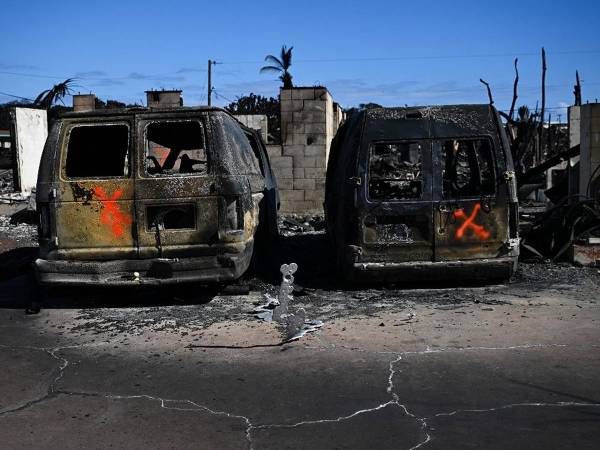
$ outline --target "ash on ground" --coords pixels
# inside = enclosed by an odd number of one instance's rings
[[[20,220],[4,215],[0,215],[0,240],[13,241],[18,246],[37,246],[37,226],[27,222],[21,222]]]

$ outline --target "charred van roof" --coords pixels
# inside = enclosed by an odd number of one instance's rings
[[[498,117],[495,108],[488,104],[467,104],[463,105],[450,105],[380,108],[368,109],[363,112],[367,133],[372,138],[395,138],[402,136],[414,138],[421,137],[432,137],[457,136],[469,134],[496,133]]]
[[[101,109],[79,112],[67,112],[60,115],[60,118],[79,118],[84,117],[88,118],[93,117],[122,116],[126,115],[147,114],[152,114],[161,115],[177,113],[184,115],[186,114],[204,112],[221,112],[232,116],[227,110],[219,107],[205,106],[183,107],[161,108],[150,108],[142,106],[138,107],[115,109]]]

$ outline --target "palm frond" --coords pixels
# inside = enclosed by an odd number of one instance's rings
[[[265,58],[265,62],[268,62],[272,64],[283,68],[283,64],[282,60],[272,55],[267,55]]]
[[[49,93],[50,89],[47,89],[43,91],[35,98],[34,103],[35,104],[39,104],[44,97]]]
[[[283,72],[283,70],[281,67],[273,66],[265,66],[260,69],[260,73],[273,72],[278,72],[276,73]]]
[[[42,106],[48,109],[55,103],[59,101],[64,104],[63,98],[72,93],[71,88],[75,80],[74,78],[69,78],[64,81],[55,85],[50,89],[48,89],[39,94],[34,103],[38,105]]]
[[[288,49],[285,45],[283,45],[281,51],[281,57],[282,65],[285,69],[289,68],[292,64],[292,54],[293,46]]]

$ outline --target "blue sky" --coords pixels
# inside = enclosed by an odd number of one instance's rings
[[[388,105],[416,105],[488,101],[479,77],[491,83],[498,108],[508,110],[512,94],[514,56],[519,57],[520,93],[518,104],[534,106],[540,98],[541,65],[539,51],[545,45],[548,61],[548,107],[559,108],[571,103],[576,68],[581,74],[584,100],[600,99],[600,37],[597,28],[600,17],[600,1],[574,1],[558,3],[525,1],[434,1],[412,2],[372,0],[368,1],[208,1],[28,1],[3,0],[0,49],[0,102],[12,100],[6,94],[31,98],[54,83],[68,77],[77,77],[77,90],[127,102],[143,102],[145,90],[153,88],[183,88],[185,105],[206,104],[206,67],[208,58],[223,62],[214,69],[215,104],[252,92],[270,96],[278,94],[279,81],[272,74],[258,74],[265,55],[278,52],[282,44],[294,45],[292,72],[296,85],[325,85],[343,107],[372,102]],[[557,117],[564,109],[549,109]]]

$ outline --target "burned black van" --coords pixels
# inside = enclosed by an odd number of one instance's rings
[[[267,230],[261,233],[267,235],[276,227],[277,190],[264,145],[258,134],[242,126],[226,111],[215,108],[189,108],[155,109],[138,108],[66,114],[54,124],[43,151],[36,192],[39,217],[40,256],[36,263],[37,278],[42,285],[129,284],[163,284],[187,282],[218,283],[238,279],[248,268],[255,249],[254,238],[259,226]]]
[[[465,278],[470,279],[508,279],[515,270],[519,249],[516,187],[509,145],[496,109],[488,105],[457,105],[447,106],[369,109],[353,116],[340,128],[333,142],[328,163],[325,206],[328,233],[335,247],[338,269],[349,279],[398,281]]]

